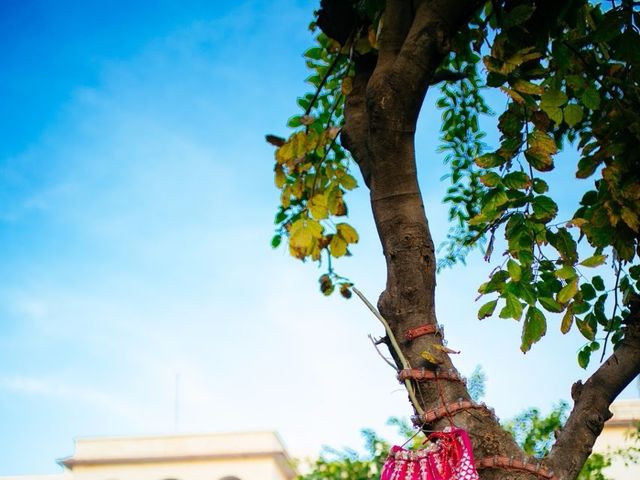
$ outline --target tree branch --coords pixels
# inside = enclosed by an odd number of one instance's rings
[[[369,85],[368,98],[370,113],[371,127],[409,132],[414,131],[417,118],[429,85],[434,83],[435,72],[449,52],[451,38],[484,2],[480,0],[418,0],[410,2],[400,0],[387,2],[382,32],[379,41],[380,51],[378,64]],[[400,32],[393,33],[387,16],[402,18],[394,21],[401,24]],[[409,30],[405,31],[405,16],[410,14],[412,17]],[[404,38],[402,45],[398,51],[397,42],[400,37]],[[389,115],[390,110],[394,112],[394,116]],[[402,3],[402,7],[395,4]]]
[[[376,57],[373,55],[357,56],[355,62],[355,74],[351,91],[346,97],[344,114],[345,122],[341,134],[341,143],[351,154],[361,170],[365,184],[370,188],[371,166],[366,144],[369,125],[365,102],[367,84],[375,67]]]
[[[383,25],[380,33],[379,44],[379,57],[377,69],[381,71],[392,66],[402,48],[412,23],[413,15],[412,2],[404,0],[387,0],[384,15]]]
[[[614,352],[594,373],[584,384],[576,382],[572,388],[574,407],[563,429],[545,462],[554,472],[558,478],[565,480],[576,478],[583,464],[591,453],[594,442],[601,432],[605,422],[612,416],[609,407],[618,394],[640,373],[640,299],[635,298],[630,305],[630,314],[627,320],[625,337],[621,344]]]

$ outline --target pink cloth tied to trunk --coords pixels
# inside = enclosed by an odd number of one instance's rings
[[[475,466],[472,449],[468,435],[465,430],[458,428],[449,428],[442,432],[432,433],[427,439],[433,442],[428,448],[410,451],[398,446],[392,447],[389,456],[382,469],[381,480],[480,480]]]

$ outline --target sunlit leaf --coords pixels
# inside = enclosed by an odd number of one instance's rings
[[[524,353],[530,350],[531,346],[542,338],[546,333],[546,319],[544,315],[540,310],[533,306],[530,306],[527,311],[523,325],[522,335],[521,350]]]
[[[601,265],[604,264],[607,258],[607,255],[594,255],[580,262],[580,265],[587,267],[596,267]]]
[[[478,312],[478,319],[481,320],[489,317],[494,314],[493,313],[495,309],[497,304],[497,300],[493,300],[488,302],[481,306]]]

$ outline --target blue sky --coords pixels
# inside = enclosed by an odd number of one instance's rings
[[[379,360],[366,337],[382,333],[375,319],[358,302],[320,296],[317,287],[317,270],[268,247],[278,195],[272,184],[272,148],[264,142],[264,133],[284,134],[286,118],[295,112],[295,95],[305,92],[302,53],[312,40],[306,27],[316,2],[288,0],[227,3],[206,1],[62,2],[5,0],[0,6],[1,108],[0,113],[0,387],[0,475],[56,472],[55,459],[71,454],[76,435],[173,433],[176,375],[180,375],[178,432],[278,429],[294,455],[314,454],[322,444],[358,446],[360,427],[383,429],[388,416],[410,414],[406,398],[389,367]],[[490,268],[474,257],[467,268],[450,269],[439,277],[437,306],[452,347],[463,350],[457,365],[467,374],[479,363],[488,375],[487,399],[504,418],[534,404],[545,408],[568,395],[570,383],[585,375],[576,365],[575,354],[582,342],[576,333],[564,337],[551,325],[551,335],[524,357],[519,351],[520,325],[508,320],[475,321],[475,290]],[[363,188],[351,198],[351,220],[361,233],[362,241],[341,267],[373,301],[384,285],[384,265]],[[438,180],[443,172],[436,150],[437,112],[427,111],[421,122],[417,146],[423,160],[421,182],[436,242],[446,234],[446,210],[439,204],[444,187]],[[560,170],[571,171],[569,160]]]

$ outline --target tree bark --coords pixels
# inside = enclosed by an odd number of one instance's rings
[[[421,325],[437,323],[435,310],[436,262],[433,243],[417,179],[414,137],[417,120],[428,86],[434,82],[434,72],[448,53],[450,39],[484,2],[476,0],[419,1],[387,0],[377,59],[370,56],[357,59],[353,88],[346,100],[342,142],[357,162],[368,187],[375,221],[387,267],[386,286],[378,301],[378,308],[388,322],[395,337],[400,340],[402,353],[412,366],[457,373],[449,357],[434,346],[443,344],[443,336],[436,334],[422,336],[410,342],[403,342],[407,330]],[[561,480],[568,480],[576,477],[608,415],[608,407],[620,390],[638,373],[640,335],[634,329],[625,342],[584,386],[567,424],[547,462]],[[455,415],[455,423],[470,433],[476,459],[494,456],[525,458],[510,434],[501,428],[494,416],[487,412],[465,410]],[[431,381],[417,384],[417,392],[424,411],[460,400],[470,400],[466,386],[459,382]],[[487,468],[481,471],[482,479],[537,478],[533,474],[504,469]],[[437,366],[427,362],[421,354],[424,350],[434,355],[442,362]],[[448,419],[440,419],[429,426],[438,430],[448,425]],[[574,436],[580,436],[579,447],[574,444]]]

